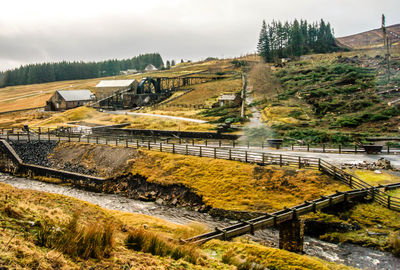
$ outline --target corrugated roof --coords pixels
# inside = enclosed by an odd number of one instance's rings
[[[226,100],[231,101],[235,100],[236,96],[237,95],[231,94],[233,95],[226,94],[225,95],[221,95],[218,99],[219,100]]]
[[[94,95],[90,90],[59,90],[57,91],[65,101],[86,101],[91,100]]]
[[[134,79],[130,80],[104,80],[99,82],[96,86],[97,87],[127,87],[131,85],[134,81],[137,81]]]

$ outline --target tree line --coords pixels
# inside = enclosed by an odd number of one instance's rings
[[[335,41],[334,35],[330,23],[325,23],[322,18],[319,23],[315,22],[310,24],[305,20],[299,20],[296,19],[292,22],[271,21],[273,22],[267,25],[265,21],[263,21],[257,46],[257,50],[259,54],[264,60],[266,62],[273,62],[280,58],[297,57],[311,52],[318,53],[325,53],[340,50]]]
[[[147,54],[143,54],[130,59],[116,60],[117,59],[98,62],[68,62],[66,61],[54,63],[31,64],[27,65],[0,73],[0,87],[31,84],[67,80],[71,80],[95,78],[99,77],[119,75],[121,70],[134,69],[139,71],[144,70],[148,64],[153,64],[155,67],[160,68],[164,66],[162,58],[159,53],[151,53]]]

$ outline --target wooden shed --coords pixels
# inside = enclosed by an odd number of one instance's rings
[[[95,90],[96,96],[99,100],[100,99],[107,97],[118,91],[124,91],[124,90],[136,92],[138,84],[137,80],[133,79],[130,80],[105,80],[101,81],[96,85]]]
[[[95,99],[94,94],[89,90],[57,90],[53,95],[46,103],[45,110],[48,111],[61,111],[70,109],[82,106]]]
[[[232,105],[239,105],[241,101],[241,97],[235,94],[222,94],[218,99],[219,106]]]

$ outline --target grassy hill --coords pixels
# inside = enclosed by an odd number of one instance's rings
[[[391,63],[392,71],[391,83],[387,85],[385,70],[386,62],[383,57],[381,49],[364,51],[336,53],[321,55],[311,55],[303,57],[298,61],[294,61],[282,68],[276,68],[261,64],[250,73],[250,79],[254,87],[254,95],[257,100],[256,104],[262,112],[264,121],[277,132],[280,136],[307,141],[313,143],[327,142],[342,143],[360,139],[364,136],[372,135],[397,134],[400,121],[400,110],[398,106],[388,106],[388,102],[399,97],[398,92],[387,94],[379,94],[382,90],[395,88],[400,82],[400,74],[398,70],[400,66],[399,50],[393,50]]]
[[[340,44],[352,49],[359,49],[364,48],[379,47],[383,46],[383,39],[382,28],[372,30],[344,37],[337,38],[337,40]],[[387,26],[387,31],[388,35],[392,40],[394,46],[400,46],[400,24],[395,24],[397,25]],[[393,34],[389,33],[392,32]]]

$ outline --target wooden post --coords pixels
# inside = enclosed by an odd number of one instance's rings
[[[325,153],[325,144],[323,143],[322,145],[323,149],[323,153]]]
[[[19,130],[17,133],[17,140],[18,142],[20,138],[19,135]]]
[[[358,151],[357,147],[358,148],[356,144],[355,147],[355,151],[356,155]]]
[[[245,161],[247,164],[248,160],[248,153],[249,152],[245,151]]]
[[[230,161],[232,159],[232,155],[230,147],[228,153],[228,155],[229,153],[228,158]]]
[[[301,166],[301,158],[299,155],[298,160],[298,167],[300,170]]]
[[[136,143],[136,147],[139,148],[139,140],[137,138]]]
[[[96,136],[96,144],[99,144],[99,138],[100,137]]]
[[[307,146],[307,152],[309,152],[310,147],[308,143]]]
[[[292,142],[291,147],[292,152],[294,149],[294,144]]]
[[[68,132],[68,142],[70,142],[71,141],[70,136],[70,132]],[[39,137],[40,137],[40,131],[39,133]],[[41,139],[39,139],[39,140],[40,140]]]
[[[206,138],[205,142],[205,146],[208,146],[208,140]]]
[[[176,144],[172,143],[172,153],[175,154],[175,145]]]
[[[194,146],[194,139],[192,139],[192,146]]]
[[[48,129],[48,141],[50,141],[50,129]]]
[[[318,170],[321,170],[321,158],[319,158],[318,161]]]
[[[262,163],[265,164],[265,153],[262,153]]]
[[[160,152],[163,152],[162,143],[161,141],[160,144]]]
[[[280,154],[280,167],[284,166],[283,165],[282,158],[282,154]]]
[[[199,156],[202,157],[202,146],[199,146]]]
[[[186,145],[185,148],[185,154],[188,155],[189,154],[188,151],[188,145]]]
[[[390,147],[391,146],[387,145],[387,154],[390,154]]]
[[[147,146],[149,147],[147,147],[149,151],[151,148],[150,141],[149,139],[148,144]]]
[[[216,152],[216,148],[214,146],[214,159],[218,158],[217,157]]]
[[[342,152],[342,146],[343,145],[339,144],[339,154],[343,153]]]
[[[236,141],[232,140],[232,147],[235,148],[235,142]]]
[[[7,130],[7,141],[9,141],[9,130]]]
[[[219,147],[221,147],[222,143],[220,139],[219,142]]]
[[[387,201],[388,205],[388,209],[391,209],[391,197],[392,196],[388,195],[388,200]]]
[[[41,132],[39,127],[38,136],[38,141],[40,142],[41,139],[40,138]]]

